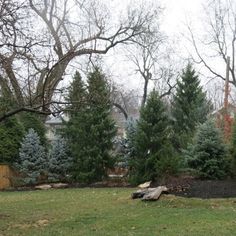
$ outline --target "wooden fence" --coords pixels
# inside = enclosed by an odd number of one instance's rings
[[[13,179],[14,175],[14,173],[12,169],[7,165],[0,165],[0,190],[2,190],[8,188],[12,186],[12,182],[11,180]]]

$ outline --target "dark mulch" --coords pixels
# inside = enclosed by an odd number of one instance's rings
[[[236,197],[236,180],[204,180],[194,179],[193,177],[185,176],[186,177],[170,178],[153,184],[153,186],[162,185],[166,185],[169,189],[171,194],[173,194],[179,196],[187,197],[206,198],[225,198]]]
[[[194,178],[190,176],[181,176],[177,177],[171,177],[164,180],[152,183],[151,187],[156,187],[161,185],[165,185],[169,189],[169,193],[179,196],[185,197],[208,198],[225,198],[236,197],[236,180],[224,180],[220,181],[212,180],[201,180]],[[71,188],[76,188],[91,187],[95,188],[106,187],[131,187],[126,179],[109,179],[111,180],[99,182],[87,185],[78,183],[70,184],[66,187]],[[35,190],[34,187],[20,187],[18,188],[13,188],[4,191],[26,191]],[[0,213],[0,218],[2,217]]]

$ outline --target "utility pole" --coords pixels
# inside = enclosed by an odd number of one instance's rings
[[[229,78],[230,62],[230,58],[228,55],[227,59],[226,72],[225,87],[224,104],[224,134],[225,140],[228,140],[230,136],[231,130],[231,124],[229,110],[229,100],[228,102],[229,96]]]

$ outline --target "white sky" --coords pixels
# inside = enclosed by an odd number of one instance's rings
[[[204,24],[203,4],[207,2],[203,0],[158,0],[164,8],[163,15],[160,22],[162,30],[166,33],[168,37],[173,39],[177,41],[176,45],[177,49],[177,53],[183,58],[189,58],[189,52],[193,52],[192,44],[182,35],[187,33],[186,23],[190,23],[197,32],[202,32],[204,28],[203,22]],[[114,54],[109,53],[107,56],[106,54],[108,67],[115,81],[119,83],[138,90],[142,89],[142,80],[139,75],[134,73],[134,67],[129,63],[122,61],[122,59],[118,62],[115,58],[114,62]],[[205,90],[207,89],[210,93],[214,93],[215,89],[219,90],[218,91],[218,98],[221,103],[223,96],[223,82],[219,78],[216,82],[216,85],[212,82],[209,84],[210,79],[200,75],[201,82]],[[127,2],[133,2],[137,3],[143,0],[130,0],[126,1],[122,0],[110,0],[111,4],[118,11],[124,7]],[[203,65],[195,65],[195,70],[205,75],[210,75]],[[218,67],[224,74],[225,67],[224,63],[217,61],[212,63],[216,63]]]
[[[186,40],[181,41],[183,38],[182,33],[186,30],[185,25],[186,21],[197,22],[201,14],[202,4],[203,0],[159,0],[159,2],[164,9],[163,14],[160,22],[161,28],[169,38],[177,39],[178,43],[178,50],[182,57],[188,57],[187,49],[185,48],[186,44]],[[113,77],[118,83],[127,85],[135,89],[139,89],[142,88],[142,79],[139,78],[139,75],[134,73],[134,67],[129,63],[127,63],[127,58],[120,56],[117,60],[117,55],[114,59],[114,54],[111,52],[104,56],[107,66]],[[125,0],[104,0],[110,3],[108,4],[118,12],[122,11],[129,3],[139,3],[143,0]],[[115,51],[115,56],[117,53]]]
[[[191,18],[193,21],[197,21],[201,14],[203,0],[161,0],[161,5],[162,3],[165,9],[164,14],[164,24],[162,25],[166,26],[168,32],[166,32],[171,34],[173,33],[177,33],[181,30],[183,29],[183,25],[187,22],[185,21]]]
[[[189,55],[188,51],[191,51],[192,45],[184,38],[183,33],[187,34],[186,29],[186,24],[191,22],[193,26],[197,26],[198,30],[203,28],[203,4],[207,2],[203,0],[157,0],[164,8],[163,15],[160,22],[161,28],[166,34],[170,38],[176,40],[176,45],[174,45],[177,49],[177,54],[183,58],[187,58]],[[129,62],[125,56],[124,50],[120,52],[119,47],[113,50],[109,51],[110,52],[102,57],[105,63],[104,68],[105,72],[111,75],[111,79],[129,89],[133,89],[142,91],[143,83],[142,79],[139,74],[135,73],[135,67]],[[120,12],[124,12],[124,10],[128,4],[132,3],[133,5],[138,4],[143,1],[143,2],[150,1],[148,0],[99,0],[103,3],[106,3],[110,9],[114,9],[118,16]],[[200,76],[201,82],[205,89],[209,89],[208,80],[204,76]],[[196,64],[196,70],[203,73],[207,74],[203,66],[200,67]],[[222,85],[222,81],[217,81],[218,85],[221,90]],[[177,65],[177,67],[180,67],[180,73],[184,65]],[[220,95],[221,97],[224,91],[220,91]],[[155,0],[150,0],[151,1],[155,2]],[[223,68],[224,71],[224,63]]]

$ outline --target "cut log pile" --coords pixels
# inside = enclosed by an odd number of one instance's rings
[[[142,188],[136,191],[137,192],[132,193],[131,198],[134,199],[140,198],[143,201],[154,201],[158,200],[162,193],[168,193],[168,190],[166,186],[161,186],[154,188],[149,188],[150,184],[150,182],[148,182],[138,186]]]

